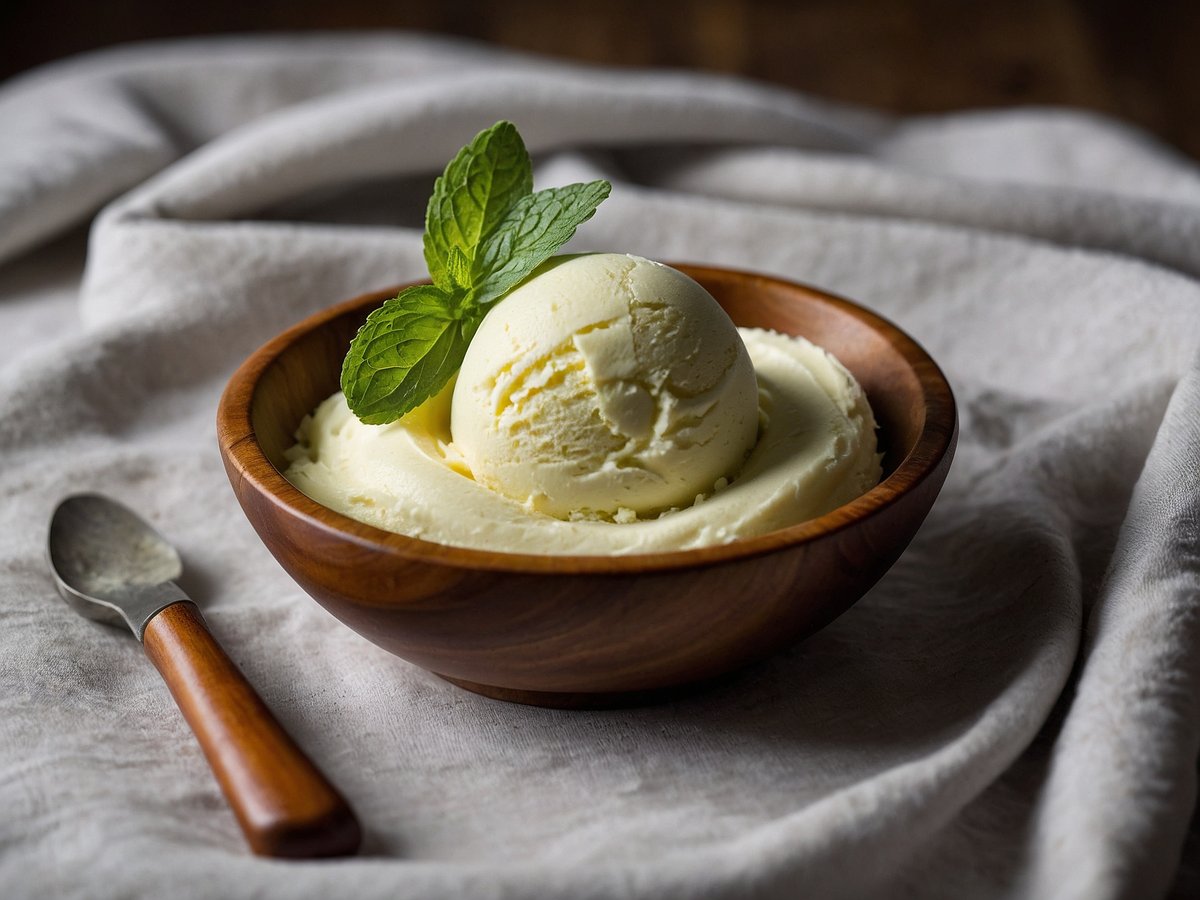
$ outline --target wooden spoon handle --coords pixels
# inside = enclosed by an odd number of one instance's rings
[[[344,799],[289,736],[211,634],[194,603],[182,602],[167,607],[150,620],[144,631],[145,651],[164,679],[198,741],[255,854],[279,857],[312,857],[350,855],[357,851],[362,836],[356,817]]]

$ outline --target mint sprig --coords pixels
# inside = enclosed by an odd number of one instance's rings
[[[612,189],[608,182],[601,180],[532,192],[532,163],[515,125],[502,120],[479,134],[455,156],[437,180],[425,214],[424,254],[433,284],[408,287],[371,314],[353,340],[342,366],[341,386],[351,410],[366,424],[386,424],[404,415],[441,390],[459,368],[472,338],[488,308],[521,282],[571,238],[578,226],[590,218]]]

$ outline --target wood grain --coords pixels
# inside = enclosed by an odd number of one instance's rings
[[[361,839],[359,823],[344,799],[293,741],[212,636],[194,604],[184,602],[168,607],[151,619],[143,635],[146,653],[160,672],[197,739],[255,854],[278,857],[323,857],[355,854]]]
[[[0,79],[66,54],[133,40],[221,33],[386,28],[454,35],[581,62],[708,70],[748,76],[820,96],[905,113],[925,113],[994,106],[1069,105],[1115,115],[1147,128],[1194,157],[1200,157],[1200,80],[1193,75],[1200,20],[1200,4],[1183,0],[1007,0],[1001,3],[964,3],[951,0],[843,0],[820,2],[785,0],[608,0],[602,4],[585,0],[457,0],[453,3],[301,0],[247,5],[243,0],[210,0],[201,4],[165,4],[157,0],[127,0],[119,4],[84,3],[79,0],[10,0],[0,4]]]
[[[351,336],[368,313],[396,290],[373,293],[317,314],[262,347],[232,377],[218,410],[218,436],[227,472],[244,511],[271,552],[306,591],[360,634],[418,665],[485,694],[550,705],[612,704],[614,694],[635,696],[711,678],[769,654],[822,626],[851,605],[893,564],[927,514],[947,474],[958,430],[951,388],[931,358],[896,326],[847,300],[766,275],[678,264],[712,293],[738,323],[804,335],[834,352],[862,382],[880,424],[885,454],[885,480],[870,493],[824,516],[761,536],[703,549],[619,557],[495,553],[447,546],[392,534],[347,518],[310,500],[282,477],[283,457],[301,418],[337,388],[339,366]]]

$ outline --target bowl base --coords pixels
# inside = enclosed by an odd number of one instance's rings
[[[642,690],[607,692],[553,692],[516,689],[476,683],[433,672],[438,677],[456,686],[492,699],[521,704],[560,709],[611,709],[661,704],[692,694],[712,684],[712,680],[697,683]]]

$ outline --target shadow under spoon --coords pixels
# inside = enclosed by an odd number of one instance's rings
[[[60,594],[72,608],[85,617],[130,630],[141,641],[195,735],[254,853],[289,858],[352,855],[361,843],[361,828],[348,803],[293,741],[209,631],[196,606],[176,584],[183,567],[176,549],[130,509],[102,495],[82,494],[63,499],[51,517],[48,556]]]

